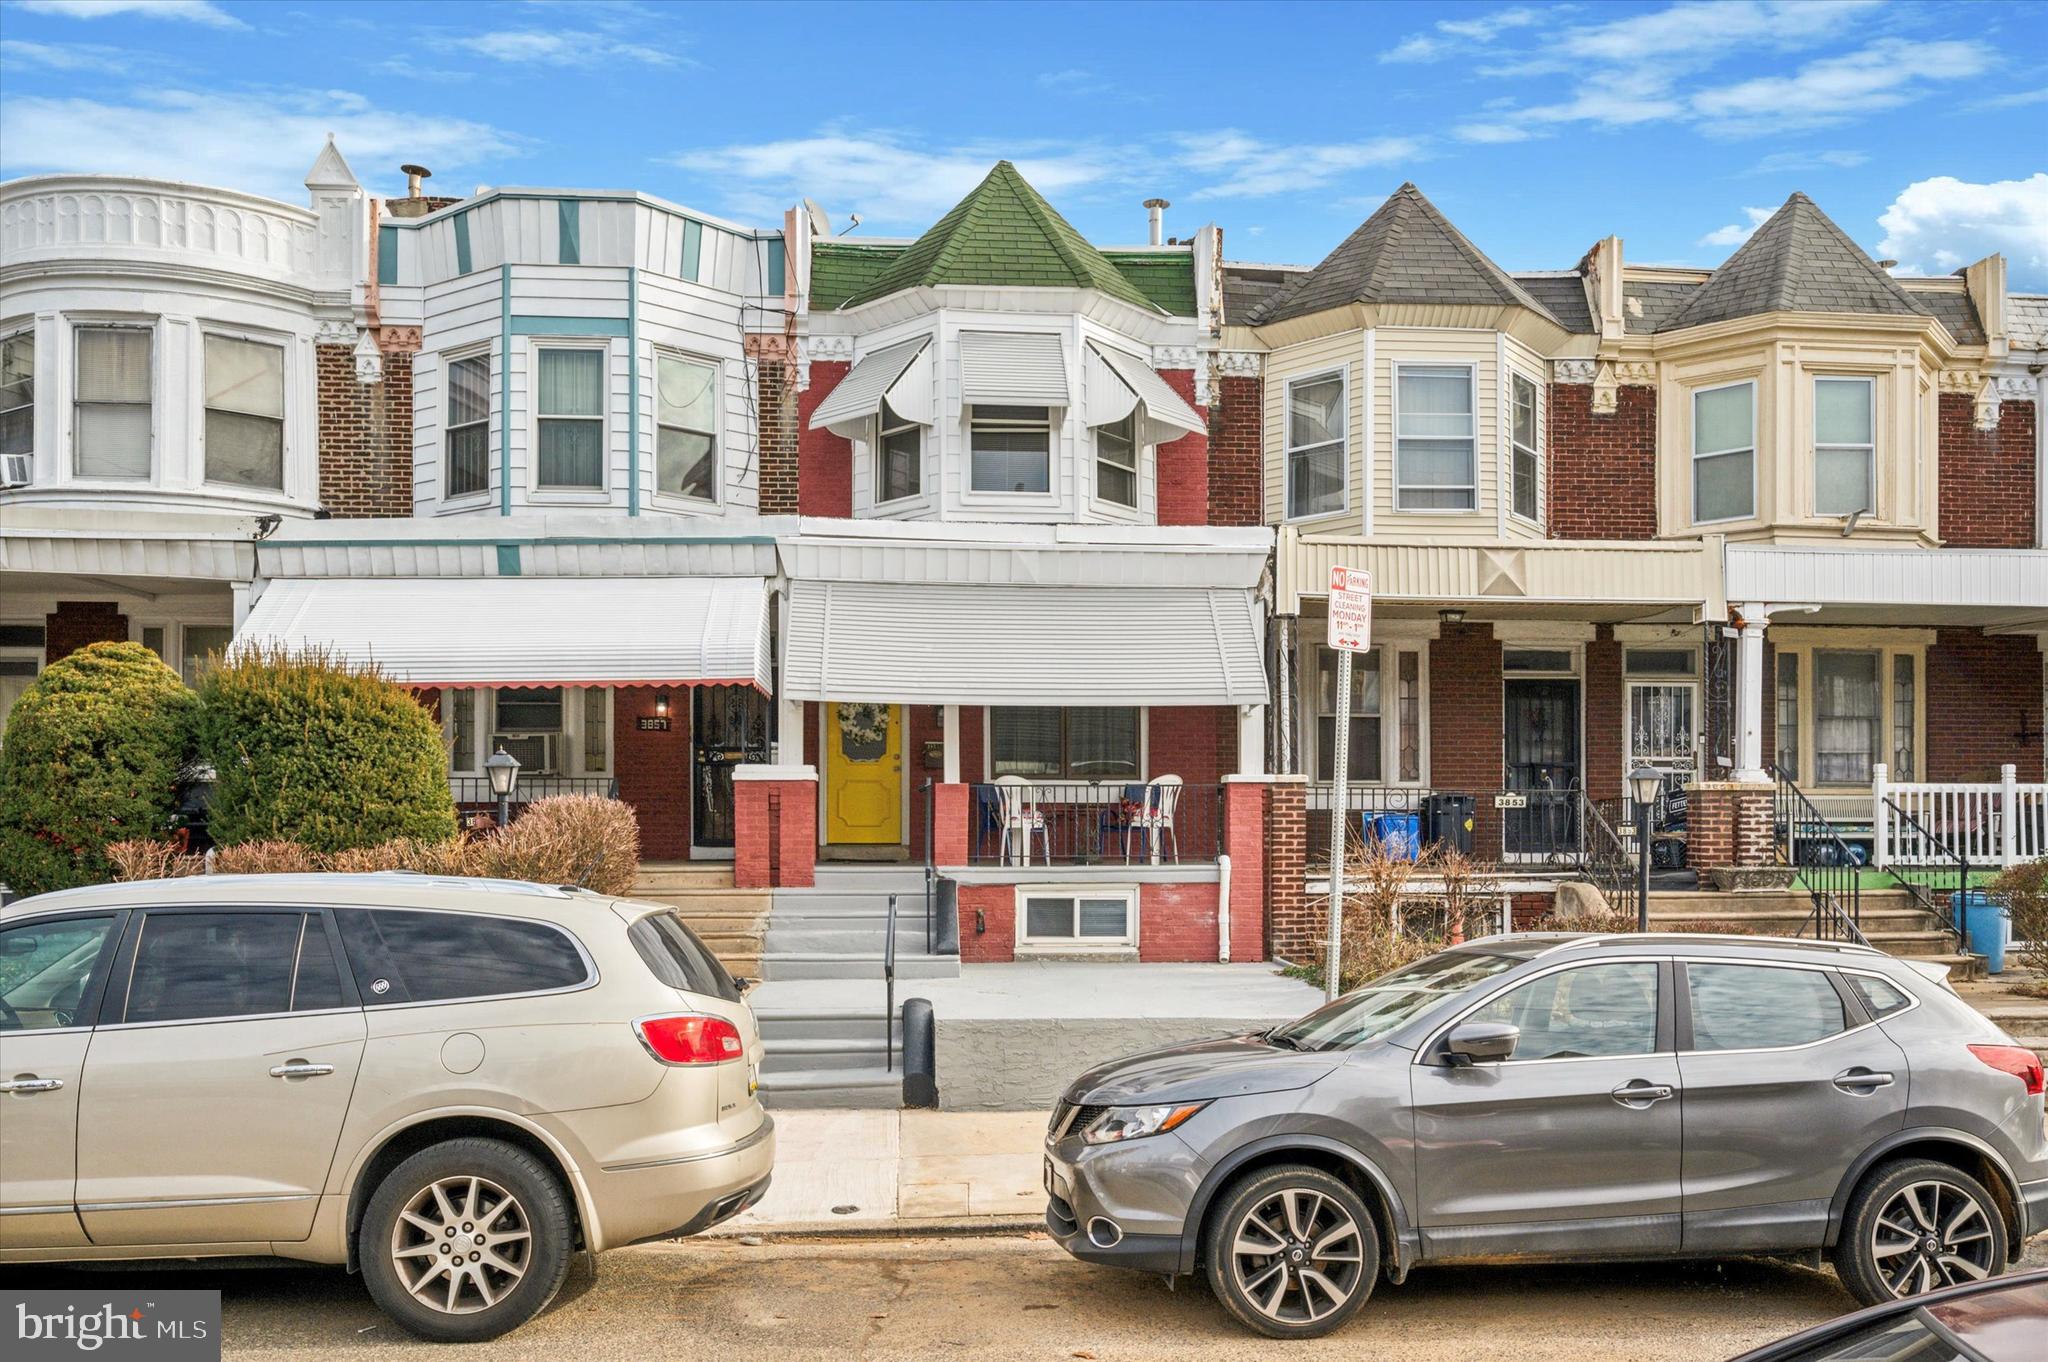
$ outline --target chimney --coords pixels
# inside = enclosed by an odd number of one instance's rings
[[[1161,246],[1163,238],[1163,210],[1170,206],[1169,200],[1161,198],[1151,198],[1143,202],[1148,214],[1149,244],[1153,246]]]
[[[422,181],[431,177],[431,172],[426,167],[415,164],[405,164],[400,167],[407,178],[407,197],[401,200],[387,201],[386,210],[393,218],[410,218],[423,217],[432,210],[432,202],[423,196]]]

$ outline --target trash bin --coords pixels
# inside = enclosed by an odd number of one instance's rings
[[[1472,852],[1476,800],[1474,795],[1457,793],[1437,793],[1424,797],[1421,808],[1422,839],[1425,843],[1445,846],[1468,855]]]
[[[1987,973],[1997,974],[2003,971],[2010,924],[2008,907],[1983,891],[1953,892],[1950,897],[1951,918],[1967,933],[1967,950],[1985,957]]]
[[[1409,813],[1382,813],[1365,816],[1363,831],[1368,846],[1377,843],[1390,860],[1417,860],[1420,843],[1419,821],[1417,815]]]

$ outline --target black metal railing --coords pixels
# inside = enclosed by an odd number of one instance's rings
[[[894,1000],[898,902],[899,895],[892,893],[888,897],[884,958],[885,1000],[884,1026],[885,1032],[885,1071],[893,1073],[895,1012]]]
[[[1860,897],[1862,861],[1834,824],[1797,786],[1783,770],[1774,766],[1773,829],[1778,860],[1796,870],[1796,883],[1807,891],[1813,909],[1795,935],[1806,936],[1810,927],[1816,939],[1846,939],[1867,945],[1862,931]]]
[[[1916,865],[1898,866],[1888,860],[1882,869],[1897,884],[1906,890],[1918,907],[1932,915],[1955,940],[1958,954],[1970,954],[1966,908],[1969,900],[1971,866],[1967,857],[1887,796],[1883,799],[1897,830],[1918,839]]]
[[[1370,837],[1373,817],[1385,814],[1419,814],[1424,800],[1433,792],[1425,787],[1376,784],[1347,784],[1345,804],[1347,835],[1362,841]],[[1306,794],[1306,854],[1311,863],[1327,866],[1330,843],[1330,812],[1334,803],[1334,783],[1323,781],[1309,783]]]
[[[1142,782],[1032,781],[1017,784],[995,783],[970,785],[968,859],[970,865],[1134,865],[1214,862],[1222,847],[1223,785],[1203,783],[1173,786]]]
[[[510,803],[511,816],[516,817],[533,803],[546,798],[567,795],[590,795],[616,799],[618,790],[616,779],[608,776],[572,777],[545,775],[521,775]],[[450,775],[448,779],[454,803],[460,812],[495,812],[498,802],[487,776]]]
[[[1618,909],[1631,902],[1638,890],[1639,864],[1631,848],[1597,801],[1584,798],[1581,810],[1581,847],[1579,868],[1584,878],[1596,887],[1610,906]],[[1619,818],[1626,815],[1620,800],[1611,804]]]

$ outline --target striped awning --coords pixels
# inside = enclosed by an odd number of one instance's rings
[[[875,416],[885,398],[897,414],[926,424],[930,423],[930,380],[929,337],[921,337],[873,352],[861,358],[812,413],[808,425],[813,429],[867,421]]]
[[[1148,443],[1162,443],[1190,433],[1207,433],[1207,422],[1148,363],[1111,348],[1090,343],[1087,347],[1088,423],[1091,427],[1120,422],[1141,404],[1148,429],[1143,437]]]
[[[259,647],[316,648],[358,664],[376,663],[392,680],[409,685],[749,685],[771,692],[768,592],[763,578],[617,578],[595,583],[589,579],[506,577],[462,579],[329,579],[272,581],[236,633],[232,651]]]
[[[1072,393],[1061,336],[1053,333],[961,331],[958,338],[961,385],[960,400],[963,405],[987,404],[1067,407],[1072,404]]]
[[[783,696],[792,699],[934,704],[1077,706],[1255,704],[1266,702],[1261,606],[1252,590],[1220,588],[1121,589],[800,580],[792,583]]]

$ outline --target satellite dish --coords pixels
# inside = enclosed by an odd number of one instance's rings
[[[830,218],[824,209],[813,199],[807,197],[802,200],[802,204],[809,218],[813,237],[827,237],[831,236]]]

